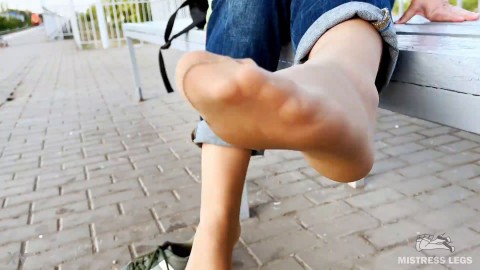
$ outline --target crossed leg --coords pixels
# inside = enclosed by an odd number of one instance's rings
[[[240,230],[238,216],[241,195],[249,160],[250,152],[243,149],[264,149],[281,148],[301,151],[311,166],[329,178],[344,182],[360,179],[368,173],[373,163],[373,135],[378,97],[375,81],[379,66],[382,50],[382,41],[377,31],[371,24],[359,19],[352,19],[333,27],[319,39],[312,50],[306,63],[277,72],[268,72],[247,61],[238,61],[230,58],[203,52],[190,53],[183,58],[177,68],[177,85],[187,99],[200,113],[218,136],[237,147],[223,147],[204,144],[202,151],[202,191],[200,220],[187,270],[230,269],[233,247],[238,239]],[[356,42],[344,42],[351,39]]]

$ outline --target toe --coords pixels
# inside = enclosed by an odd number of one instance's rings
[[[191,52],[186,54],[182,56],[177,65],[176,70],[176,84],[178,89],[183,93],[183,83],[186,75],[192,67],[202,63],[208,63],[218,61],[226,58],[226,57],[214,54],[204,51],[197,51]]]

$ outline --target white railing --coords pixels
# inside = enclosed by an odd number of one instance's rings
[[[69,18],[61,15],[52,11],[47,9],[44,6],[43,11],[43,20],[44,28],[46,32],[47,36],[50,40],[59,39],[63,39],[67,37],[72,37],[73,35],[71,23]]]
[[[125,43],[122,27],[123,23],[137,23],[162,20],[167,20],[174,10],[184,2],[184,0],[89,0],[66,0],[59,5],[57,0],[43,0],[43,4],[47,9],[63,18],[68,18],[72,31],[71,31],[76,43],[79,48],[107,48],[111,46],[119,46]],[[183,9],[177,16],[180,18],[188,16],[188,9]]]

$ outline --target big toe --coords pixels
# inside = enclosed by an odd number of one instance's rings
[[[176,84],[178,89],[183,92],[183,83],[186,73],[193,67],[199,64],[205,63],[209,63],[219,61],[224,59],[227,57],[218,55],[204,51],[197,51],[188,53],[181,57],[178,64],[176,68]]]

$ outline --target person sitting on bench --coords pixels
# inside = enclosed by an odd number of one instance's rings
[[[182,94],[204,119],[192,134],[194,142],[202,146],[202,185],[200,222],[194,239],[192,252],[187,266],[187,270],[214,269],[231,269],[233,247],[240,237],[239,212],[242,192],[250,156],[262,154],[262,149],[285,149],[301,151],[309,164],[322,175],[338,182],[351,182],[365,177],[371,169],[374,161],[373,142],[379,94],[387,85],[397,60],[398,50],[391,14],[393,0],[369,0],[361,1],[333,0],[233,0],[212,0],[212,12],[207,25],[206,52],[190,52],[182,58],[177,67],[177,85]],[[478,19],[478,15],[451,6],[444,0],[414,0],[411,7],[399,21],[404,22],[415,14],[421,14],[432,20],[462,21]],[[295,65],[276,72],[281,46],[291,41],[295,50]]]

